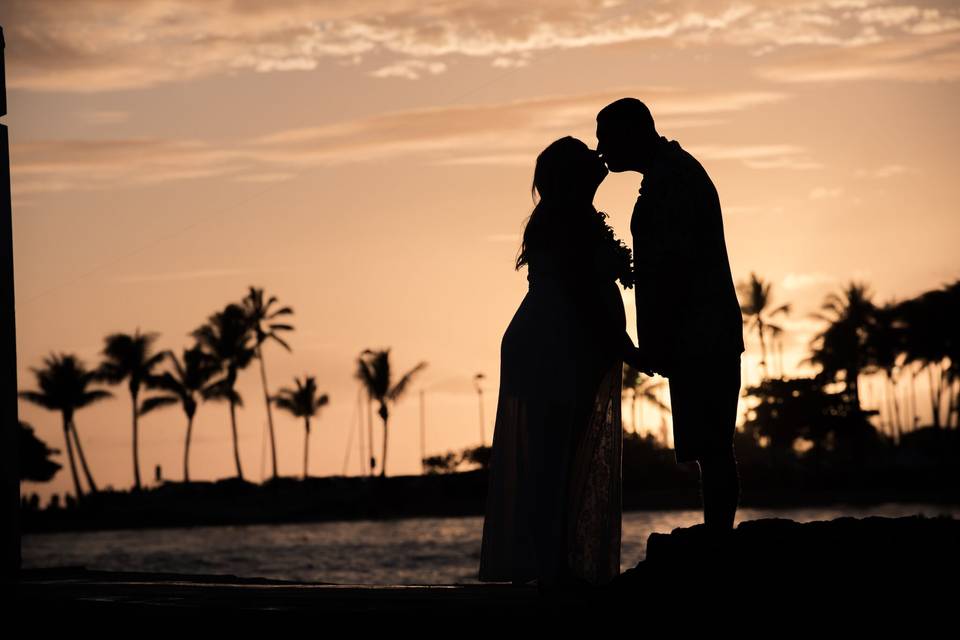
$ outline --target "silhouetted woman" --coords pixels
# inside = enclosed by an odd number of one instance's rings
[[[608,582],[620,572],[622,426],[620,415],[623,359],[631,360],[636,350],[626,333],[623,302],[616,279],[632,287],[630,250],[619,242],[591,201],[608,171],[598,155],[579,140],[567,136],[549,145],[537,158],[533,186],[540,198],[526,225],[516,268],[528,265],[528,291],[502,338],[500,381],[478,580],[523,583],[536,580],[541,589],[561,585],[593,585]]]

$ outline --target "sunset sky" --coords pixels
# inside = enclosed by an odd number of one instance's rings
[[[784,350],[786,372],[794,374],[819,323],[809,317],[826,295],[853,279],[869,282],[879,302],[910,297],[959,277],[956,154],[960,146],[960,9],[953,2],[896,3],[865,0],[630,2],[451,0],[123,2],[5,0],[0,7],[6,42],[17,308],[18,387],[36,388],[33,372],[50,352],[72,353],[95,367],[107,333],[159,331],[159,349],[189,347],[188,333],[255,284],[294,309],[291,354],[269,342],[265,353],[270,387],[292,386],[294,376],[313,375],[330,398],[311,435],[311,474],[358,474],[355,361],[362,349],[390,347],[393,369],[402,373],[423,359],[430,364],[393,413],[387,474],[419,473],[418,391],[425,389],[428,455],[479,444],[474,373],[485,373],[486,444],[493,434],[501,336],[526,291],[526,272],[512,269],[524,221],[531,209],[530,185],[535,155],[555,138],[573,134],[595,147],[595,112],[614,99],[633,95],[649,104],[661,134],[678,141],[705,165],[721,195],[728,252],[737,282],[754,272],[774,283],[774,304],[793,303]],[[101,487],[128,488],[132,483],[130,396],[122,384],[112,398],[79,411],[75,421],[94,477]],[[191,456],[192,479],[214,479],[234,474],[227,404],[207,402],[198,410]],[[158,463],[168,479],[181,479],[185,416],[174,406],[141,419],[141,475],[151,482]],[[248,480],[269,473],[269,455],[263,457],[265,414],[258,369],[243,370],[237,383],[246,405],[237,413],[242,461]],[[64,468],[50,484],[24,483],[23,492],[73,492],[59,416],[20,400],[20,414],[60,455]],[[641,175],[609,175],[595,200],[629,244],[629,221]],[[275,411],[281,474],[302,472],[302,422]],[[756,383],[759,351],[752,337],[748,344],[748,378]],[[635,337],[632,292],[625,292],[629,330]],[[378,459],[382,431],[375,423]]]

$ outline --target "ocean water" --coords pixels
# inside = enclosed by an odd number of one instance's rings
[[[476,584],[483,523],[482,516],[448,518],[410,518],[394,520],[255,525],[59,533],[25,534],[22,540],[23,568],[78,566],[100,570],[216,574],[344,584]],[[766,518],[789,518],[801,523],[847,516],[860,518],[872,516],[896,517],[914,515],[960,517],[960,506],[891,503],[868,507],[855,506],[777,509],[740,509],[736,522]],[[665,533],[702,522],[701,510],[624,512],[622,524],[621,572],[629,569],[644,558],[647,537],[654,532]]]

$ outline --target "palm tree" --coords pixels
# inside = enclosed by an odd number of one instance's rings
[[[764,334],[768,331],[782,331],[781,327],[772,324],[772,318],[780,314],[788,314],[790,310],[790,304],[784,304],[770,311],[772,296],[772,285],[751,272],[750,279],[739,284],[737,288],[741,301],[741,310],[744,315],[744,324],[748,325],[748,331],[755,327],[759,338],[761,349],[761,362],[764,378],[768,378],[767,357],[766,344]]]
[[[875,307],[871,299],[872,295],[867,284],[852,282],[839,294],[830,293],[820,308],[828,314],[814,314],[815,318],[828,323],[827,327],[813,339],[811,344],[812,354],[808,362],[822,366],[821,376],[832,379],[839,373],[843,373],[847,391],[852,394],[858,408],[860,404],[858,377],[867,364],[866,351],[867,336],[875,319]]]
[[[952,414],[956,412],[957,400],[953,395],[954,382],[960,378],[960,336],[957,331],[960,324],[960,280],[940,289],[929,291],[901,304],[907,329],[905,338],[907,361],[917,363],[927,370],[929,383],[932,418],[932,424],[936,429],[942,426],[941,416],[944,398],[947,406],[946,426],[950,426]]]
[[[211,378],[220,371],[220,363],[213,357],[204,351],[199,343],[190,349],[183,349],[183,365],[171,350],[164,353],[174,364],[174,373],[168,371],[153,377],[149,380],[151,387],[167,392],[147,399],[141,405],[141,416],[159,407],[180,403],[187,418],[187,424],[183,465],[184,482],[189,482],[189,455],[193,420],[198,405],[197,394],[204,400],[209,392]]]
[[[657,396],[655,391],[663,386],[663,381],[654,382],[653,378],[644,374],[629,364],[625,364],[623,371],[623,389],[631,389],[631,422],[633,433],[638,433],[637,406],[644,401],[650,402],[664,412],[671,411]]]
[[[383,422],[384,429],[383,452],[383,459],[381,465],[381,477],[385,477],[389,410],[388,403],[396,403],[402,396],[413,376],[427,366],[427,362],[421,362],[401,377],[398,382],[392,384],[389,356],[389,349],[379,351],[365,350],[359,358],[358,376],[366,389],[369,397],[379,403],[379,415]]]
[[[295,417],[303,417],[305,421],[304,469],[304,479],[308,478],[308,461],[310,426],[310,418],[315,415],[319,409],[329,403],[329,398],[327,394],[316,396],[317,389],[314,377],[306,376],[304,382],[295,377],[296,390],[285,387],[280,389],[277,395],[272,398],[273,402],[280,408],[285,410]]]
[[[244,480],[241,466],[239,453],[235,411],[237,406],[243,406],[242,398],[235,388],[238,371],[249,365],[256,353],[250,343],[252,335],[245,308],[237,304],[230,303],[221,311],[210,315],[207,323],[199,327],[191,333],[205,352],[212,356],[222,369],[226,369],[224,376],[211,383],[204,395],[209,399],[225,400],[229,401],[233,444],[237,476],[240,480]]]
[[[28,390],[19,392],[19,396],[37,405],[50,410],[61,412],[64,434],[70,466],[78,501],[84,497],[78,475],[71,442],[71,431],[73,436],[84,473],[91,492],[95,494],[98,490],[84,456],[74,420],[75,411],[96,401],[113,396],[110,391],[102,389],[87,389],[88,384],[97,380],[96,372],[87,370],[83,363],[73,355],[60,354],[59,356],[52,354],[44,360],[44,369],[31,368],[36,378],[39,391]]]
[[[264,305],[263,298],[263,289],[250,286],[248,295],[244,298],[243,302],[255,335],[255,347],[256,356],[260,363],[261,377],[267,413],[271,446],[273,477],[278,478],[277,454],[272,417],[270,396],[268,390],[265,367],[261,344],[268,339],[273,339],[284,347],[289,352],[293,352],[288,344],[277,335],[277,331],[289,331],[294,329],[291,325],[272,322],[264,329],[264,324],[274,319],[278,316],[292,314],[292,307],[284,307],[270,312],[270,306],[277,301],[276,296],[272,296]]]
[[[105,358],[95,373],[99,379],[112,384],[117,384],[126,379],[132,400],[133,446],[133,457],[135,490],[140,492],[141,486],[138,457],[138,418],[140,413],[137,401],[141,386],[153,375],[151,370],[165,357],[162,352],[151,354],[152,344],[160,334],[154,333],[141,335],[138,327],[133,335],[118,333],[107,336],[102,354]]]
[[[484,374],[479,372],[474,375],[473,380],[475,389],[478,395],[479,417],[481,440],[481,446],[485,446],[484,412],[483,399],[483,391],[481,383],[485,378]]]
[[[905,325],[903,321],[901,307],[894,303],[888,303],[876,309],[867,336],[866,351],[868,368],[884,373],[884,388],[887,399],[890,429],[895,441],[899,439],[899,433],[902,429],[900,422],[900,407],[897,395],[898,377],[898,360],[905,351]]]

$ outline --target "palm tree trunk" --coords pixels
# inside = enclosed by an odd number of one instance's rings
[[[761,356],[762,358],[761,363],[763,371],[763,375],[764,379],[768,379],[767,356],[764,334],[764,325],[758,314],[757,325],[761,348]]]
[[[236,468],[237,468],[237,477],[242,480],[244,479],[242,471],[239,453],[235,414],[235,404],[233,399],[231,397],[230,402],[231,428],[232,428],[233,444]]]
[[[83,498],[83,492],[80,484],[74,456],[70,433],[70,421],[64,413],[63,417],[63,427],[69,461],[78,501]]]
[[[364,459],[366,452],[363,431],[363,391],[361,387],[358,391],[357,400],[358,400],[357,411],[357,416],[358,446],[359,450],[358,455],[358,462],[360,465],[360,473],[363,474],[365,466]]]
[[[893,399],[895,415],[895,432],[896,442],[899,444],[903,429],[901,417],[901,409],[898,395],[899,381],[892,378],[892,383]]]
[[[276,447],[272,417],[271,405],[266,377],[265,366],[262,354],[261,346],[257,344],[256,351],[257,357],[260,363],[261,374],[263,390],[266,404],[270,437],[272,461],[273,477],[278,478],[278,472]]]
[[[82,448],[76,428],[75,423],[71,418],[71,428],[77,449],[77,452],[87,481],[90,488],[91,493],[97,493],[98,489],[93,479],[87,464]]]
[[[306,480],[308,476],[308,460],[309,444],[310,426],[309,417],[305,417],[305,434],[304,457],[304,479]]]
[[[919,417],[917,411],[917,405],[916,382],[915,382],[918,372],[911,364],[911,378],[910,380],[911,384],[910,395],[912,420],[911,427],[911,431],[915,431],[919,421]]]
[[[478,384],[478,393],[479,415],[479,421],[481,440],[480,442],[481,446],[485,446],[484,416],[483,415],[483,402],[482,389],[480,389]]]
[[[890,423],[891,437],[896,444],[897,436],[897,419],[896,386],[892,374],[889,374],[887,382],[888,403],[890,406]]]
[[[133,446],[133,458],[135,485],[135,491],[141,491],[141,483],[138,459],[138,422],[137,399],[136,393],[131,392],[132,402]]]
[[[368,423],[368,445],[370,465],[369,466],[369,475],[373,475],[375,467],[375,460],[373,452],[373,446],[372,411],[373,397],[368,393],[367,413]]]
[[[854,397],[855,405],[858,409],[862,409],[859,384],[859,368],[846,371],[846,383],[848,387],[852,392]]]
[[[380,476],[385,478],[386,462],[387,449],[388,427],[388,419],[385,415],[383,417],[384,434],[383,441],[383,448],[381,464],[381,471]]]
[[[420,438],[420,444],[421,474],[425,473],[425,462],[426,457],[425,452],[425,418],[424,395],[424,390],[420,388],[419,395]]]
[[[933,369],[935,365],[931,362],[927,368],[931,399],[932,416],[933,426],[936,428],[940,428],[940,399],[938,387],[934,383]]]
[[[783,342],[781,338],[777,343],[779,366],[780,379],[782,380],[784,378],[783,357]]]
[[[189,460],[189,453],[191,440],[193,416],[188,416],[188,421],[185,446],[184,459],[184,481],[189,483],[189,468],[188,464]]]

